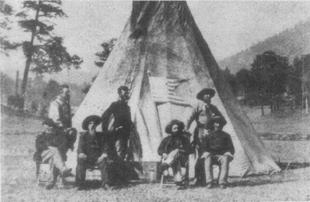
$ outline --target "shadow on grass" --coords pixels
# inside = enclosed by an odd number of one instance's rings
[[[86,180],[84,185],[84,189],[82,190],[91,190],[102,189],[102,184],[101,180]],[[126,189],[127,188],[137,186],[137,185],[146,183],[146,182],[136,180],[138,181],[130,181],[130,183],[124,184],[120,184],[111,186],[112,188],[112,190]],[[66,186],[67,189],[70,189],[78,186],[77,185],[74,181],[67,181]]]
[[[290,175],[290,170],[303,169],[310,167],[310,163],[278,163],[278,164],[282,171],[273,175],[263,175],[265,174],[257,175],[252,175],[248,176],[245,178],[231,178],[233,179],[231,183],[230,184],[231,187],[246,186],[257,186],[269,184],[276,184],[290,182],[297,181],[300,179],[294,178],[291,173]]]
[[[248,186],[252,187],[265,185],[270,184],[277,184],[285,182],[289,182],[298,181],[298,179],[242,179],[244,180],[236,181],[229,183],[229,187],[241,187]]]
[[[301,163],[297,162],[279,162],[277,163],[279,167],[283,170],[290,170],[304,168],[310,167],[310,162],[305,162]]]

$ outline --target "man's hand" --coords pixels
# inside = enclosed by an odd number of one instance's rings
[[[162,157],[164,160],[167,159],[168,155],[165,153],[163,153]]]
[[[102,162],[106,157],[107,159],[107,154],[103,153],[97,160],[97,164],[98,163]]]
[[[206,158],[210,156],[210,153],[208,152],[204,152],[200,158],[202,159]]]
[[[123,126],[120,126],[115,129],[117,131],[123,128]]]
[[[203,138],[204,138],[211,133],[210,132],[210,131],[206,129],[203,129]]]
[[[228,161],[231,161],[233,159],[233,155],[229,152],[226,152],[224,155],[220,156],[218,160],[220,161],[225,157],[223,156],[227,156]]]
[[[229,152],[227,152],[223,154],[225,155],[223,156],[228,156],[228,161],[229,161],[233,160],[234,156]]]
[[[87,157],[84,153],[80,153],[79,155],[78,153],[78,158],[85,160],[87,159]]]

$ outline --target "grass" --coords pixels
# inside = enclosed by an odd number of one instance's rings
[[[245,112],[251,121],[254,127],[258,133],[289,134],[310,135],[310,113],[306,114],[305,112],[300,109],[296,109],[292,111],[286,110],[277,111],[271,114],[269,107],[265,106],[264,111],[265,115],[263,116],[261,115],[261,111],[260,107],[248,108],[250,107],[244,107]]]
[[[131,187],[110,191],[95,188],[87,191],[77,191],[74,187],[74,177],[68,178],[69,184],[66,188],[57,188],[47,191],[41,186],[36,186],[35,177],[35,164],[32,160],[32,156],[34,152],[34,142],[36,136],[41,129],[41,120],[35,119],[2,115],[1,142],[1,197],[2,201],[14,202],[23,201],[75,201],[147,201],[151,202],[160,201],[253,201],[310,201],[310,167],[292,169],[284,170],[280,173],[273,175],[251,176],[242,179],[238,178],[229,178],[230,187],[224,190],[217,188],[207,190],[206,188],[190,186],[189,189],[181,191],[172,186],[161,189],[158,184],[140,183],[136,182]],[[259,109],[246,109],[256,128],[260,129],[260,132],[274,132],[279,133],[283,130],[282,125],[288,125],[289,131],[282,131],[288,133],[297,134],[299,131],[295,124],[300,124],[307,127],[303,120],[308,120],[309,116],[305,116],[298,113],[289,115],[283,114],[268,114],[261,118]],[[304,163],[310,155],[309,148],[309,141],[276,141],[264,140],[266,148],[283,161],[287,158],[287,162],[298,159],[299,157],[300,163]],[[274,127],[278,124],[279,128]]]
[[[52,190],[45,190],[44,187],[37,187],[35,183],[35,174],[34,165],[30,155],[11,155],[2,156],[3,167],[1,176],[2,180],[1,184],[2,188],[1,193],[2,201],[60,201],[144,201],[204,201],[207,199],[209,201],[275,201],[294,200],[301,201],[310,200],[310,168],[290,170],[271,176],[266,175],[262,176],[253,176],[242,179],[238,178],[230,178],[230,188],[223,190],[216,188],[209,190],[200,187],[196,188],[192,186],[189,189],[180,191],[173,187],[169,187],[161,189],[158,184],[151,184],[147,183],[141,184],[135,184],[131,187],[110,191],[104,191],[100,189],[95,189],[84,191],[78,191],[70,185],[66,188],[56,188]],[[73,178],[68,178],[69,182],[73,183]]]

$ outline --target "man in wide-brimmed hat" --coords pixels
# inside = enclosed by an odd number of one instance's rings
[[[220,118],[215,118],[210,121],[207,126],[207,129],[210,131],[208,137],[207,135],[201,146],[202,148],[202,154],[200,158],[203,160],[205,171],[205,176],[206,180],[207,188],[212,188],[213,184],[213,164],[217,164],[220,166],[219,173],[219,177],[218,181],[220,188],[225,189],[227,185],[227,181],[229,169],[229,163],[233,158],[234,152],[235,152],[234,148],[233,143],[229,134],[223,131],[220,125],[221,121]]]
[[[47,181],[46,189],[52,189],[55,185],[59,172],[62,178],[62,183],[64,183],[64,178],[70,175],[71,169],[67,168],[65,164],[65,161],[63,153],[66,148],[67,141],[63,134],[60,134],[56,129],[54,122],[50,119],[45,119],[42,124],[45,130],[41,134],[37,136],[36,141],[36,151],[34,155],[34,161],[38,162],[49,163],[50,165],[50,175]]]
[[[174,175],[178,174],[176,173],[179,165],[179,169],[184,168],[183,171],[185,168],[185,164],[188,160],[188,155],[190,154],[191,150],[189,139],[184,132],[184,123],[178,120],[173,120],[165,127],[165,132],[170,135],[163,139],[158,149],[158,154],[163,157],[162,158],[162,162],[161,169],[162,172],[170,167],[172,167]],[[182,179],[176,179],[176,175],[175,177],[175,182],[179,184],[180,185],[182,185]]]
[[[219,118],[220,126],[218,127],[222,128],[227,122],[223,115],[221,113],[216,106],[211,104],[211,100],[215,95],[215,90],[210,88],[205,88],[200,91],[197,95],[198,102],[197,106],[193,109],[191,114],[186,123],[186,129],[188,130],[195,119],[196,123],[196,127],[194,132],[193,145],[197,148],[198,152],[198,157],[202,155],[201,148],[201,143],[202,141],[208,134],[207,126],[209,122],[215,118]],[[200,161],[197,161],[196,170],[196,175],[197,179],[196,184],[202,185],[204,182],[203,183],[204,178],[202,174],[203,170],[200,165]]]
[[[101,172],[102,184],[102,188],[106,190],[110,189],[110,180],[108,172],[108,154],[107,147],[108,141],[106,136],[102,133],[96,132],[96,128],[101,122],[101,118],[95,115],[91,115],[86,118],[82,123],[82,127],[86,132],[81,135],[79,140],[78,151],[77,149],[78,157],[78,162],[76,170],[76,182],[79,190],[85,189],[85,181],[86,169],[89,167],[98,166]]]

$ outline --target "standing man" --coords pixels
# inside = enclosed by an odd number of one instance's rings
[[[216,164],[220,166],[219,173],[219,177],[218,181],[221,189],[225,189],[227,185],[227,181],[229,169],[229,164],[233,157],[235,151],[230,135],[222,130],[220,126],[221,121],[220,118],[215,118],[209,122],[207,128],[209,129],[210,133],[203,142],[202,147],[203,154],[200,158],[203,160],[204,164],[205,172],[207,187],[208,189],[212,188],[213,184],[213,164]]]
[[[120,86],[118,89],[119,100],[112,103],[109,107],[102,115],[102,130],[105,132],[109,132],[113,139],[111,146],[114,151],[114,155],[112,155],[112,158],[115,163],[115,166],[121,170],[121,174],[117,175],[119,183],[127,184],[126,167],[124,162],[126,158],[129,137],[132,126],[130,107],[128,105],[129,95],[129,91],[128,87],[124,86]],[[109,124],[111,126],[109,129]],[[112,121],[114,118],[114,122]]]
[[[73,150],[73,146],[76,139],[77,131],[75,128],[72,128],[71,116],[70,95],[70,90],[68,85],[61,85],[59,88],[60,92],[58,96],[57,96],[52,100],[50,104],[48,117],[53,120],[53,121],[58,128],[58,130],[64,132],[65,135],[68,141],[67,150],[69,149],[69,148]]]
[[[101,122],[101,117],[94,115],[87,117],[83,122],[81,127],[87,132],[83,134],[80,137],[77,153],[78,153],[78,162],[76,170],[76,182],[79,190],[85,189],[85,181],[86,169],[90,166],[98,166],[101,172],[102,183],[102,187],[105,191],[110,189],[110,180],[108,172],[108,159],[107,144],[108,142],[107,135],[102,133],[96,132],[96,128]]]
[[[194,131],[193,146],[197,148],[198,152],[198,158],[202,155],[201,144],[204,138],[209,134],[207,129],[207,125],[211,120],[215,118],[219,118],[220,125],[218,126],[222,129],[226,125],[227,121],[218,109],[217,107],[211,104],[211,100],[215,94],[215,90],[210,88],[205,88],[198,93],[196,97],[199,101],[197,106],[193,109],[191,114],[189,118],[186,123],[186,128],[188,131],[191,125],[194,120],[196,121],[196,127]],[[195,172],[197,178],[196,185],[204,185],[204,174],[201,163],[200,161],[197,161]]]
[[[64,178],[70,175],[71,170],[66,167],[64,159],[62,154],[64,149],[66,149],[66,140],[62,134],[57,133],[54,122],[50,119],[45,119],[42,124],[45,130],[41,134],[37,136],[36,141],[36,151],[34,155],[34,161],[38,162],[49,163],[50,165],[50,175],[46,185],[46,189],[52,189],[55,185],[58,175],[60,174],[62,178],[62,183],[64,183]]]

